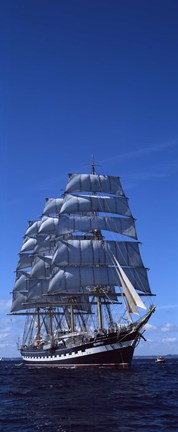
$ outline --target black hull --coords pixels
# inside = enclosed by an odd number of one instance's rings
[[[132,336],[126,335],[120,339],[115,335],[112,337],[102,338],[99,340],[94,340],[89,343],[62,349],[61,348],[45,350],[41,348],[29,347],[25,347],[21,349],[21,354],[24,361],[30,365],[39,366],[45,365],[62,367],[69,366],[116,366],[124,368],[130,367],[136,342],[138,338],[137,334],[132,334]]]
[[[140,339],[142,337],[141,330],[156,308],[150,307],[149,312],[138,322],[130,326],[130,329],[123,331],[118,334],[117,332],[92,338],[87,342],[80,343],[73,339],[71,346],[66,346],[66,344],[62,344],[62,346],[45,349],[45,345],[36,347],[32,346],[26,346],[21,348],[21,355],[26,364],[37,366],[45,365],[46,366],[71,367],[76,366],[115,366],[122,368],[128,368],[131,364],[134,350]]]

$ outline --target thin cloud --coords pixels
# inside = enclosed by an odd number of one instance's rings
[[[142,157],[143,156],[147,156],[154,153],[163,151],[165,149],[173,147],[177,145],[178,143],[178,138],[175,139],[170,141],[141,148],[137,150],[133,150],[133,151],[117,155],[115,155],[112,157],[102,160],[101,163],[114,161],[119,160],[134,158]]]
[[[176,332],[178,331],[178,327],[175,325],[171,323],[166,323],[161,329],[162,332]]]
[[[176,337],[165,337],[167,338],[163,338],[161,342],[166,344],[169,343],[173,343],[177,342],[177,341]]]
[[[157,306],[157,310],[163,309],[167,309],[165,310],[169,309],[173,309],[178,308],[178,304],[173,304],[171,305],[165,305]]]
[[[151,324],[147,323],[145,326],[146,331],[148,331],[152,332],[157,331],[157,327]]]
[[[160,179],[168,177],[172,173],[178,168],[178,162],[177,160],[173,160],[168,163],[168,161],[164,164],[160,165],[159,167],[157,166],[153,168],[153,166],[152,165],[151,171],[145,171],[145,170],[138,172],[140,171],[136,171],[135,173],[128,174],[127,177],[128,179],[137,180],[144,180]]]
[[[6,310],[5,311],[10,309],[11,305],[11,300],[1,299],[0,300],[0,311]]]
[[[2,341],[6,339],[9,335],[11,331],[11,330],[8,326],[7,328],[1,329],[0,336],[0,340]]]

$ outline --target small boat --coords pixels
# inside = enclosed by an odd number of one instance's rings
[[[155,361],[157,363],[165,363],[166,362],[165,357],[161,356],[158,356]]]

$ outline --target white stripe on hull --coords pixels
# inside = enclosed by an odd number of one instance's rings
[[[42,356],[26,356],[22,355],[23,360],[27,362],[29,361],[32,362],[39,362],[37,363],[44,362],[61,361],[71,359],[80,358],[93,355],[100,354],[110,351],[114,351],[122,349],[129,347],[131,347],[134,345],[135,341],[126,341],[124,342],[119,342],[111,344],[105,345],[101,345],[97,347],[95,347],[89,348],[84,350],[86,351],[79,350],[76,354],[76,352],[69,353],[58,355],[51,355],[40,357]]]

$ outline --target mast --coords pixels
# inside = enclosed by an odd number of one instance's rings
[[[94,176],[95,172],[95,168],[94,157],[92,154],[92,159],[91,168],[91,172]]]
[[[97,301],[97,309],[98,323],[98,327],[99,331],[102,330],[103,325],[102,324],[102,313],[101,298],[102,297],[98,296]],[[92,158],[91,171],[92,175],[95,175],[95,168],[94,157],[92,154]],[[98,240],[101,235],[101,231],[95,230],[96,237],[96,239],[98,235]],[[95,217],[96,216],[96,212],[94,212]],[[93,195],[96,195],[96,193],[93,193]]]
[[[40,309],[38,306],[37,311],[37,340],[40,340],[41,336],[40,331]]]
[[[74,332],[74,316],[73,309],[73,305],[71,302],[70,307],[70,314],[71,328],[71,332]]]
[[[53,316],[52,307],[50,307],[49,312],[49,317],[50,331],[50,335],[52,338],[53,334]]]
[[[102,315],[101,302],[101,298],[99,295],[97,302],[98,318],[98,327],[99,331],[102,330],[103,325],[102,324]]]

